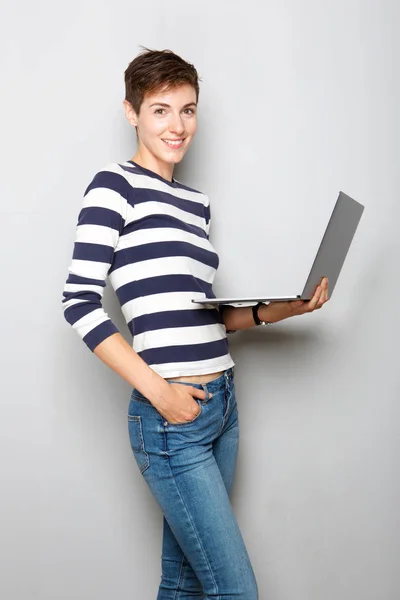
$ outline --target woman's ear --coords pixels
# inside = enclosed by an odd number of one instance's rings
[[[123,105],[126,118],[131,125],[135,127],[137,127],[137,116],[130,102],[125,99],[123,101]]]

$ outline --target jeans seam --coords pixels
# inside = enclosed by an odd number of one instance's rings
[[[221,596],[218,593],[218,589],[211,566],[200,539],[191,517],[190,513],[182,496],[178,485],[176,479],[174,475],[169,460],[168,463],[169,468],[176,490],[185,510],[187,516],[191,524],[196,537],[204,557],[206,561],[209,568],[209,571],[213,580],[216,591],[218,595],[216,596],[215,600],[221,600]]]
[[[186,565],[184,565],[185,557],[185,555],[182,559],[181,564],[180,571],[178,579],[178,583],[176,591],[175,590],[174,600],[178,600],[178,594],[181,590],[182,591],[181,585],[184,577],[184,573],[186,568]]]
[[[224,408],[222,422],[219,432],[219,435],[221,435],[224,429],[225,425],[227,421],[227,416],[231,407],[230,398],[229,399],[230,393],[229,377],[227,375],[226,377],[226,384],[224,390]],[[226,402],[226,407],[225,405]]]
[[[139,466],[139,469],[142,474],[149,468],[150,464],[149,455],[146,450],[144,442],[142,427],[141,417],[136,415],[128,415],[128,421],[135,423],[137,427],[137,431],[139,435],[140,445],[136,450],[132,447],[133,452],[137,454],[143,453],[146,459],[143,465]]]

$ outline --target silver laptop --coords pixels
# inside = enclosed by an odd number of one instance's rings
[[[311,299],[322,278],[327,277],[329,281],[329,299],[331,297],[364,209],[364,206],[344,193],[340,192],[317,253],[302,292],[288,296],[271,296],[267,294],[254,297],[195,298],[192,302],[200,304],[239,304],[244,303],[289,301],[301,299],[307,301]]]

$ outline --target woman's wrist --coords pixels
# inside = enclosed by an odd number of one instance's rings
[[[145,396],[156,408],[162,406],[170,391],[170,386],[168,382],[161,376],[151,369],[152,372],[147,383],[147,391],[144,392],[140,390]]]
[[[264,304],[259,307],[258,312],[258,316],[260,320],[261,321],[274,323],[278,321],[280,319],[276,319],[276,315],[273,314],[274,310],[273,311],[273,306],[270,305],[272,304],[265,305],[267,304]]]

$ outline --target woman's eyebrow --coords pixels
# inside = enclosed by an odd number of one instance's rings
[[[170,105],[166,103],[157,102],[152,104],[148,107],[159,106],[168,108],[172,107]],[[191,102],[184,105],[183,108],[186,108],[190,106],[196,106],[196,104],[195,102]]]

